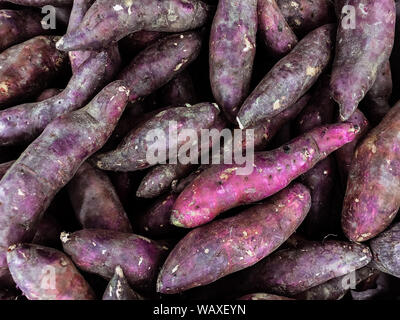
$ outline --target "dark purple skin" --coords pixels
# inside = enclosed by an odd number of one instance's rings
[[[79,169],[68,185],[68,192],[71,203],[78,221],[84,229],[98,229],[111,230],[128,233],[133,231],[128,217],[108,176],[103,172],[94,168],[88,163],[84,163]]]
[[[262,301],[271,300],[269,301],[276,300],[295,300],[290,298],[275,295],[264,293],[256,293],[254,294],[249,294],[238,299],[238,300],[257,301]]]
[[[346,293],[350,290],[350,282],[352,275],[348,274],[340,277],[335,278],[312,288],[301,293],[294,297],[298,300],[339,300],[343,298]],[[356,270],[355,275],[355,286],[368,278],[375,275],[378,271],[368,265],[360,269]]]
[[[302,246],[301,249],[288,249],[279,251],[268,257],[253,267],[245,270],[241,282],[248,290],[257,291],[265,291],[280,295],[291,297],[330,280],[347,274],[365,266],[371,261],[371,254],[368,247],[355,243],[336,241],[326,241],[321,243],[317,242],[312,243]]]
[[[70,259],[63,253],[57,250],[33,244],[18,244],[9,248],[7,255],[7,260],[10,271],[18,287],[29,300],[94,300],[95,296],[89,285],[76,268]]]
[[[120,266],[116,266],[113,278],[110,281],[104,293],[102,300],[143,300],[143,298],[137,293],[133,291],[129,285],[128,281],[126,279],[122,269]]]
[[[158,272],[168,251],[168,248],[160,245],[155,241],[130,233],[124,233],[108,230],[85,229],[71,234],[63,233],[61,236],[64,250],[81,270],[99,275],[109,280],[113,277],[115,268],[119,265],[123,270],[127,280],[132,287],[145,290],[154,290]]]
[[[34,7],[44,7],[42,6],[50,5],[56,7],[68,7],[72,6],[74,0],[7,0],[7,2],[13,3],[18,5]]]
[[[270,119],[291,106],[310,89],[328,64],[331,59],[335,25],[325,25],[313,31],[302,40],[298,44],[287,56],[280,60],[264,78],[244,103],[239,112],[237,120],[241,128],[248,128],[253,124],[263,119]]]
[[[350,169],[342,213],[342,227],[346,236],[353,241],[362,242],[375,237],[387,228],[391,223],[395,217],[400,207],[400,165],[398,157],[400,150],[400,137],[398,133],[398,129],[400,125],[400,102],[392,108],[379,125],[369,132],[369,133],[358,146],[354,154]]]
[[[0,52],[8,48],[13,45],[17,44],[34,37],[44,34],[48,33],[48,31],[44,29],[41,24],[42,17],[38,12],[31,10],[0,10]]]
[[[250,83],[256,49],[257,17],[257,0],[219,0],[217,10],[212,25],[210,37],[209,51],[210,80],[213,94],[217,102],[222,108],[228,120],[234,122],[240,107],[250,90]]]
[[[355,140],[344,146],[335,152],[335,156],[339,173],[341,179],[342,187],[346,188],[348,176],[355,151],[358,144],[362,139],[366,135],[370,128],[369,122],[362,112],[357,109],[349,119],[348,121],[354,123],[360,127],[360,131],[357,136]]]
[[[2,178],[14,163],[14,161],[10,161],[10,162],[0,164],[0,179]]]
[[[89,9],[78,29],[68,33],[57,43],[57,47],[61,50],[71,51],[76,50],[96,50],[107,47],[117,42],[131,33],[139,31],[182,32],[200,27],[207,21],[209,13],[209,9],[207,5],[201,1],[195,0],[189,2],[185,0],[166,0],[162,1],[154,0],[130,1],[120,0],[97,0]]]
[[[0,277],[8,272],[5,259],[5,253],[9,245],[21,242],[31,241],[34,236],[41,217],[48,207],[54,197],[72,178],[84,161],[103,146],[113,131],[125,107],[129,93],[124,82],[116,81],[104,88],[86,107],[58,118],[48,125],[40,137],[31,144],[9,170],[0,182]]]
[[[128,57],[133,57],[157,40],[167,35],[168,33],[159,32],[155,31],[138,31],[140,32],[135,32],[129,35],[120,41],[119,44],[121,52]]]
[[[85,105],[94,94],[106,84],[108,79],[116,70],[120,64],[115,65],[112,56],[105,52],[99,53],[93,53],[93,57],[85,62],[76,74],[72,76],[66,88],[58,95],[44,101],[24,104],[7,109],[0,112],[0,146],[5,146],[25,143],[30,142],[38,136],[46,127],[49,123],[59,116],[78,109]]]
[[[297,36],[296,36],[291,28],[286,21],[275,0],[258,0],[258,15],[259,31],[264,42],[269,52],[275,57],[282,58],[294,48],[298,42]]]
[[[332,96],[338,103],[340,107],[340,120],[347,121],[357,108],[360,102],[373,85],[377,77],[379,70],[378,68],[389,59],[394,43],[396,12],[394,0],[377,0],[373,1],[367,0],[342,0],[335,3],[337,12],[340,16],[342,5],[350,5],[355,7],[355,12],[356,18],[355,29],[348,28],[344,28],[347,17],[344,13],[339,21],[337,37],[336,52],[332,70],[331,85]]]
[[[300,37],[302,37],[311,31],[323,25],[336,22],[335,12],[333,5],[333,1],[329,0],[276,0],[282,14],[293,31]]]
[[[161,105],[168,106],[174,106],[183,105],[187,103],[194,104],[200,102],[197,96],[194,86],[193,80],[191,76],[187,70],[179,74],[161,89],[159,94],[160,96],[160,101]]]
[[[57,247],[59,244],[59,236],[62,231],[62,229],[58,221],[50,215],[51,214],[46,213],[41,220],[37,228],[37,230],[32,242],[34,244],[50,247]]]
[[[154,130],[160,130],[164,133],[166,141],[166,146],[160,146],[159,151],[163,149],[168,158],[170,148],[177,146],[178,152],[185,141],[177,141],[177,138],[170,142],[169,135],[171,121],[176,121],[178,127],[177,131],[178,135],[185,129],[193,129],[199,134],[202,129],[210,128],[215,121],[220,111],[215,104],[209,103],[202,103],[192,106],[173,108],[160,112],[151,119],[133,130],[127,135],[117,149],[113,151],[95,156],[92,161],[99,169],[112,171],[123,172],[141,170],[148,168],[155,165],[148,162],[147,155],[149,149],[155,143],[147,140],[147,135]]]
[[[139,229],[140,233],[153,238],[158,238],[167,237],[173,235],[178,229],[170,223],[170,218],[173,205],[177,199],[178,195],[174,193],[170,193],[158,199],[153,203],[151,207],[147,209],[145,213],[138,216],[136,221]]]
[[[200,34],[193,32],[182,33],[170,35],[159,40],[144,50],[134,58],[130,64],[121,72],[118,78],[129,83],[131,92],[130,101],[133,101],[141,97],[144,97],[149,95],[166,84],[182,71],[197,58],[200,52],[202,40]]]
[[[51,98],[59,94],[63,91],[63,89],[51,88],[45,90],[36,98],[36,102],[41,102]]]
[[[39,36],[9,48],[0,54],[0,109],[17,102],[28,98],[39,93],[45,89],[48,83],[62,68],[66,59],[66,54],[55,49],[55,43],[60,37],[48,36]]]
[[[367,94],[363,102],[363,106],[365,110],[367,116],[370,120],[373,126],[379,125],[379,123],[389,111],[391,106],[390,107],[389,101],[392,94],[393,84],[392,79],[391,66],[388,60],[381,68],[379,68],[376,80],[374,84]]]
[[[272,198],[233,217],[220,220],[194,230],[187,234],[173,249],[160,272],[157,283],[157,291],[166,294],[173,294],[185,291],[192,288],[209,284],[223,277],[249,267],[260,261],[273,252],[289,238],[301,224],[310,209],[311,197],[308,188],[300,184],[295,184]]]
[[[370,242],[370,247],[373,254],[374,261],[373,262],[375,267],[381,271],[392,275],[400,278],[400,223],[397,223],[389,229],[381,234]]]

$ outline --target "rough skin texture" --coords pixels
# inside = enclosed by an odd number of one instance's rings
[[[368,247],[354,243],[335,241],[326,241],[322,243],[313,243],[302,246],[301,250],[295,249],[288,249],[279,251],[268,257],[253,267],[245,270],[245,275],[242,280],[245,286],[254,291],[265,291],[280,295],[292,297],[293,296],[334,278],[342,276],[365,266],[371,261],[371,253]]]
[[[120,40],[131,33],[139,31],[181,32],[197,28],[203,25],[206,21],[208,17],[208,7],[205,3],[195,0],[191,1],[181,0],[166,0],[162,1],[154,0],[130,1],[122,0],[97,0],[88,11],[78,29],[65,35],[57,44],[58,49],[67,51],[78,50],[97,50],[106,47]]]
[[[76,268],[70,259],[63,253],[54,249],[32,244],[21,244],[10,247],[7,256],[8,265],[13,278],[19,288],[29,300],[94,300],[95,296],[89,285]]]
[[[352,141],[357,133],[358,128],[351,124],[337,124],[318,128],[304,135],[297,138],[286,145],[273,151],[256,153],[251,174],[247,175],[239,175],[235,172],[242,167],[235,164],[229,165],[213,165],[202,173],[181,193],[174,206],[173,214],[171,218],[172,223],[178,227],[193,228],[213,220],[217,215],[234,207],[259,201],[276,193],[286,187],[295,179],[312,168],[331,153],[345,144]]]
[[[40,35],[48,33],[48,31],[42,28],[41,22],[42,16],[38,13],[32,10],[0,10],[0,52],[8,48],[13,45],[17,44],[34,37]]]
[[[218,7],[212,25],[210,37],[209,54],[210,77],[211,87],[215,98],[217,102],[223,109],[225,114],[229,120],[234,121],[239,110],[240,106],[248,94],[256,49],[257,17],[257,0],[219,0]]]
[[[8,106],[13,103],[23,100],[40,93],[63,66],[66,59],[66,55],[55,48],[55,43],[60,37],[48,36],[39,36],[32,39],[9,48],[0,54],[0,108]]]
[[[133,101],[141,97],[145,97],[166,84],[187,67],[192,62],[198,57],[201,47],[201,38],[199,34],[195,32],[187,32],[189,33],[174,34],[159,40],[152,45],[148,47],[135,57],[132,61],[121,73],[117,78],[125,81],[129,84],[131,92],[130,101]]]
[[[301,37],[305,35],[309,32],[323,25],[336,22],[335,12],[333,5],[333,1],[329,0],[276,0],[279,7],[284,17],[294,32]]]
[[[290,298],[275,295],[264,293],[256,293],[254,294],[249,294],[238,299],[239,300],[260,301],[271,300],[295,300]]]
[[[258,0],[258,15],[259,31],[264,42],[268,50],[274,57],[281,58],[283,57],[293,49],[298,42],[298,40],[291,28],[287,23],[275,0]]]
[[[327,65],[331,58],[334,32],[334,25],[326,25],[315,30],[308,35],[286,56],[278,62],[264,78],[244,103],[239,112],[237,120],[241,128],[246,128],[263,119],[271,118],[290,107],[302,96],[308,91],[318,78]]]
[[[131,131],[124,139],[116,150],[103,154],[98,155],[93,158],[93,162],[99,168],[103,170],[118,171],[120,172],[141,170],[155,165],[148,162],[147,154],[155,142],[147,140],[147,135],[155,130],[162,131],[165,136],[166,145],[159,145],[159,151],[164,150],[167,158],[169,154],[169,150],[177,147],[178,152],[181,146],[185,143],[186,139],[179,142],[177,138],[170,141],[169,134],[171,122],[175,121],[177,125],[176,131],[179,135],[185,129],[190,129],[195,130],[199,134],[202,129],[210,128],[217,118],[219,111],[215,104],[207,103],[201,103],[197,105],[182,107],[172,108],[161,112],[148,121]]]
[[[171,252],[160,272],[157,283],[157,291],[162,293],[169,294],[179,293],[198,286],[206,285],[230,274],[249,267],[263,259],[283,244],[300,225],[309,211],[311,203],[311,197],[308,189],[300,184],[295,184],[264,203],[249,209],[233,217],[217,221],[202,227],[193,230],[180,241]]]
[[[353,241],[361,242],[373,238],[386,229],[391,223],[400,207],[400,165],[398,157],[400,145],[400,137],[398,129],[400,125],[400,103],[395,105],[378,126],[371,131],[357,148],[351,164],[342,214],[342,224],[343,230],[347,237]]]
[[[131,289],[127,280],[126,279],[122,269],[120,266],[116,266],[113,278],[110,281],[104,293],[102,300],[143,300],[143,298],[138,294]]]
[[[400,250],[399,252],[400,244],[400,225],[398,222],[388,230],[384,232],[370,242],[370,247],[373,254],[374,260],[374,266],[383,272],[390,274],[396,277],[400,277]]]
[[[84,229],[101,229],[118,231],[123,232],[132,232],[132,227],[125,211],[111,182],[107,175],[103,172],[94,168],[89,163],[84,163],[79,169],[74,177],[68,185],[68,191],[70,200],[75,212],[77,219]]]
[[[70,234],[64,233],[61,236],[64,250],[81,270],[99,275],[109,280],[113,277],[115,268],[119,265],[122,268],[126,278],[132,287],[145,290],[154,290],[156,279],[160,265],[163,261],[168,249],[149,239],[129,233],[124,233],[108,230],[101,230],[87,229]]]
[[[336,53],[332,71],[331,86],[332,96],[338,103],[340,107],[340,117],[342,121],[346,121],[354,112],[357,108],[360,101],[363,99],[374,83],[377,77],[379,67],[388,60],[393,47],[395,30],[395,23],[396,15],[395,2],[392,0],[377,0],[373,1],[367,0],[343,0],[335,2],[339,14],[343,5],[351,5],[355,7],[356,22],[354,30],[348,27],[344,28],[347,17],[345,14],[340,20],[338,26]]]
[[[35,234],[37,226],[43,213],[47,209],[55,195],[66,185],[86,159],[101,148],[110,136],[125,107],[129,93],[124,82],[116,81],[105,88],[84,108],[58,118],[47,127],[39,138],[34,141],[22,154],[6,174],[0,182],[0,277],[7,272],[5,254],[8,246],[16,243],[30,241]]]

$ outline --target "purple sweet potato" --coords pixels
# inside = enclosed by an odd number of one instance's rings
[[[48,5],[54,6],[57,7],[65,7],[72,6],[74,0],[7,0],[8,2],[13,3],[18,5],[36,7],[42,7]]]
[[[206,285],[228,275],[249,267],[260,261],[274,251],[287,240],[300,225],[309,211],[311,203],[311,197],[308,189],[300,184],[295,184],[264,203],[251,208],[233,217],[217,221],[191,231],[173,249],[160,272],[157,284],[157,291],[162,293],[169,294],[179,293],[198,286]]]
[[[358,131],[358,127],[351,124],[336,124],[318,128],[273,151],[256,153],[254,161],[251,165],[250,174],[237,174],[238,169],[245,171],[243,166],[235,164],[229,165],[214,165],[199,175],[180,195],[175,204],[171,220],[174,225],[181,227],[190,228],[198,226],[213,220],[219,214],[234,207],[259,201],[276,193],[286,187],[292,181],[309,170],[331,153],[345,144],[353,140]]]
[[[219,109],[215,104],[209,103],[202,103],[192,106],[179,107],[166,110],[159,113],[151,119],[135,129],[128,134],[116,150],[103,154],[97,155],[93,160],[97,167],[103,170],[118,171],[122,172],[140,170],[153,166],[156,163],[149,163],[148,152],[158,153],[160,159],[160,154],[165,153],[166,161],[169,157],[170,151],[176,148],[179,152],[181,146],[186,142],[187,136],[179,138],[181,130],[190,129],[195,130],[199,134],[202,129],[210,128],[215,121],[219,113]],[[150,141],[148,135],[151,133],[157,133],[158,138],[162,140],[161,133],[165,138],[165,145],[157,144],[157,150],[150,151],[155,147],[153,140]],[[170,139],[169,133],[171,129],[177,132],[177,139]]]
[[[30,241],[34,236],[38,224],[43,213],[48,207],[58,191],[66,185],[86,159],[102,147],[111,134],[125,107],[129,93],[124,82],[117,81],[104,88],[85,108],[60,117],[49,124],[40,137],[31,144],[9,170],[0,182],[0,277],[7,272],[5,254],[8,246],[16,243]]]
[[[271,118],[290,107],[302,96],[308,91],[318,78],[327,65],[331,58],[334,32],[334,25],[326,25],[313,31],[301,41],[298,44],[287,56],[280,60],[264,78],[244,103],[239,112],[237,120],[241,128],[246,128],[263,119]]]
[[[393,85],[392,80],[391,68],[389,60],[387,61],[378,72],[376,80],[371,89],[369,90],[363,103],[366,114],[371,123],[375,126],[379,123],[390,110],[390,106],[389,102],[392,92]]]
[[[54,88],[50,88],[45,90],[36,98],[35,102],[41,102],[45,100],[49,99],[59,94],[63,91],[62,89]]]
[[[170,35],[157,41],[152,45],[148,47],[135,57],[131,63],[119,74],[118,79],[124,80],[129,83],[131,92],[130,101],[133,101],[141,97],[147,96],[167,83],[186,68],[188,65],[196,59],[200,52],[201,46],[201,36],[195,32],[188,32],[186,33],[176,34]]]
[[[10,168],[13,165],[14,161],[9,161],[11,162],[8,162],[0,164],[0,180],[3,177]]]
[[[115,268],[119,265],[123,270],[127,280],[132,287],[145,290],[154,289],[159,268],[167,252],[167,248],[162,246],[155,242],[146,238],[130,233],[124,233],[108,230],[85,229],[71,234],[64,233],[60,236],[63,243],[64,251],[69,255],[77,266],[82,270],[100,275],[106,279],[110,279],[113,277]]]
[[[194,104],[199,102],[194,86],[193,80],[191,76],[187,70],[179,74],[160,90],[160,104],[167,106],[174,106],[183,105],[187,103]]]
[[[374,261],[373,262],[375,267],[376,267],[383,272],[390,274],[396,277],[400,277],[400,255],[399,251],[400,245],[400,225],[398,222],[388,230],[384,232],[370,242],[370,247],[373,254]]]
[[[95,300],[94,294],[88,283],[78,271],[70,259],[63,253],[54,249],[32,244],[18,244],[9,248],[7,255],[8,266],[14,280],[18,287],[29,300]]]
[[[40,14],[35,11],[31,10],[0,10],[0,52],[8,48],[13,45],[17,44],[34,37],[44,34],[48,33],[42,26],[41,22],[42,18]]]
[[[336,21],[335,13],[333,5],[333,1],[329,0],[276,0],[279,7],[284,17],[289,25],[296,34],[301,37],[305,35],[309,32],[325,24],[332,23]]]
[[[264,42],[269,52],[275,57],[282,58],[294,48],[299,41],[293,31],[286,21],[275,0],[258,0],[258,15],[259,31]]]
[[[33,244],[42,245],[40,246],[57,247],[59,244],[59,234],[63,231],[58,221],[54,217],[47,213],[45,213],[43,217],[38,224],[36,233],[32,241]]]
[[[119,44],[121,51],[128,57],[132,57],[134,56],[157,40],[167,35],[167,33],[152,31],[138,31],[140,32],[135,32],[129,35],[120,41]]]
[[[344,232],[349,239],[360,242],[373,238],[386,229],[390,224],[396,215],[400,207],[400,166],[398,155],[400,144],[398,130],[400,123],[400,103],[398,103],[391,110],[377,127],[370,132],[356,149],[351,165],[348,179],[346,195],[344,201],[342,216],[342,227]]]
[[[360,127],[360,131],[355,139],[350,143],[344,146],[335,152],[335,155],[339,172],[341,178],[342,184],[345,188],[347,184],[347,180],[349,173],[355,150],[358,144],[368,131],[370,127],[369,126],[369,122],[361,111],[357,109],[349,119],[348,121],[359,126]]]
[[[234,121],[239,110],[240,106],[248,94],[256,49],[257,17],[257,0],[219,0],[218,7],[212,25],[210,37],[209,58],[211,87],[215,98],[217,102],[222,108],[229,121]]]
[[[337,277],[345,275],[367,265],[371,260],[371,254],[369,248],[360,244],[337,241],[326,241],[322,243],[315,242],[302,246],[301,249],[287,249],[279,251],[268,257],[253,267],[246,270],[242,280],[244,285],[248,290],[257,291],[265,291],[280,295],[292,297],[311,288]]]
[[[376,80],[379,68],[389,59],[394,43],[396,12],[394,0],[378,0],[374,1],[366,0],[349,0],[347,1],[335,1],[336,9],[340,15],[343,5],[352,5],[355,9],[355,24],[353,29],[347,22],[349,18],[345,13],[339,21],[337,37],[336,52],[332,71],[331,84],[332,96],[338,103],[340,107],[340,117],[342,121],[348,120],[357,108],[359,103],[371,88]]]
[[[48,36],[39,36],[9,48],[0,54],[0,108],[30,97],[31,96],[39,93],[46,88],[47,83],[54,77],[64,64],[66,55],[55,48],[55,43],[60,37]]]
[[[0,146],[5,146],[29,142],[36,138],[46,127],[52,121],[57,117],[80,108],[85,105],[92,96],[107,82],[107,78],[118,68],[109,54],[104,52],[93,53],[94,56],[86,61],[74,76],[70,80],[65,90],[56,96],[41,102],[29,103],[20,105],[4,110],[0,112]]]
[[[256,293],[254,294],[249,294],[242,297],[237,300],[251,300],[255,301],[270,300],[295,300],[290,298],[275,295],[264,293]]]
[[[127,280],[126,279],[122,269],[120,266],[116,266],[113,278],[110,281],[104,293],[102,300],[144,300],[139,294],[135,292],[131,289]]]
[[[166,0],[162,1],[154,0],[144,0],[139,2],[135,1],[129,2],[122,0],[97,0],[91,7],[86,14],[79,28],[67,34],[57,43],[57,47],[61,50],[95,50],[103,48],[115,43],[131,33],[139,31],[181,32],[197,28],[203,25],[206,21],[208,17],[208,6],[201,1],[195,0],[189,2],[185,0]]]
[[[170,220],[172,208],[178,196],[177,194],[172,193],[166,195],[155,201],[155,202],[151,207],[147,209],[145,213],[137,217],[137,223],[140,233],[148,236],[154,238],[159,238],[170,235],[178,229],[172,225],[171,226]]]
[[[68,191],[70,200],[75,212],[77,219],[84,229],[101,229],[118,231],[127,233],[132,232],[132,227],[125,211],[111,182],[107,175],[103,172],[94,168],[88,163],[84,163],[79,169],[74,177],[68,185]]]

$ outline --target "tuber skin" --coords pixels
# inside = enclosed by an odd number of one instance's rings
[[[113,278],[110,281],[104,293],[102,300],[143,300],[143,298],[138,294],[131,289],[127,280],[126,279],[122,269],[120,266],[116,266]]]
[[[209,12],[208,6],[203,2],[196,0],[188,2],[184,0],[166,0],[162,1],[152,0],[147,0],[128,2],[121,0],[98,0],[90,7],[78,29],[74,30],[63,37],[57,44],[57,48],[61,50],[71,51],[78,50],[98,50],[114,44],[131,33],[139,31],[182,32],[200,27],[207,21]]]
[[[36,102],[41,102],[51,98],[58,95],[59,94],[63,91],[62,89],[52,88],[48,88],[50,89],[46,89],[36,98]]]
[[[101,229],[118,231],[128,233],[133,231],[128,217],[108,176],[103,172],[94,168],[88,163],[84,163],[79,169],[76,174],[67,187],[70,200],[75,212],[77,219],[84,229]]]
[[[63,253],[57,250],[33,244],[18,244],[10,247],[7,253],[7,262],[12,276],[18,287],[29,300],[94,300],[95,296],[89,285],[76,268],[70,259]]]
[[[371,88],[376,80],[378,73],[378,69],[389,59],[394,43],[396,12],[394,0],[378,0],[374,1],[364,0],[336,0],[335,4],[338,15],[341,15],[338,27],[336,49],[336,53],[332,69],[331,86],[331,91],[332,97],[338,102],[340,109],[340,117],[341,121],[347,121],[357,108],[360,102]],[[346,24],[348,17],[341,14],[343,5],[350,5],[354,7],[356,19],[355,28],[349,28]]]
[[[182,292],[195,287],[206,285],[228,275],[249,267],[260,261],[274,251],[288,239],[300,225],[309,211],[311,204],[311,197],[308,188],[300,184],[295,184],[264,203],[251,208],[233,217],[217,221],[191,231],[173,249],[160,272],[157,283],[157,291],[166,294],[172,294]]]
[[[332,53],[333,40],[335,28],[335,25],[325,25],[313,31],[297,44],[295,48],[272,68],[246,100],[239,111],[237,119],[240,128],[247,128],[257,122],[264,119],[270,119],[291,106],[311,88],[330,61]]]
[[[86,107],[58,118],[48,125],[44,131],[22,154],[9,170],[0,182],[0,278],[8,272],[5,257],[8,246],[17,243],[31,241],[34,236],[40,219],[54,197],[71,179],[85,160],[100,149],[111,135],[126,105],[129,93],[124,82],[116,81],[104,88]]]
[[[247,175],[239,175],[235,172],[243,166],[234,164],[230,165],[214,165],[204,171],[190,184],[184,190],[178,198],[174,206],[171,222],[178,227],[193,228],[209,222],[221,213],[237,206],[256,202],[272,195],[285,188],[295,179],[309,170],[335,150],[352,141],[360,128],[349,123],[343,123],[320,127],[301,136],[287,144],[273,151],[256,153],[251,173]]]
[[[397,103],[385,117],[379,125],[369,132],[369,133],[356,149],[351,165],[347,184],[347,188],[342,211],[342,227],[345,234],[350,240],[360,242],[374,238],[388,227],[395,217],[400,207],[400,175],[398,153],[400,138],[398,131],[400,123],[400,103]]]

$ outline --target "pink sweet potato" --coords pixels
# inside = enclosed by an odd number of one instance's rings
[[[189,2],[184,0],[166,0],[162,1],[154,0],[148,0],[128,2],[121,0],[97,0],[88,11],[78,29],[65,35],[57,44],[58,49],[67,51],[78,50],[95,50],[107,47],[111,44],[115,43],[131,33],[139,31],[181,32],[197,28],[203,25],[206,21],[208,17],[208,6],[201,1],[195,0]]]
[[[55,48],[55,43],[60,37],[48,36],[39,36],[32,39],[16,45],[7,49],[0,54],[0,108],[7,106],[30,97],[41,92],[62,67],[66,59],[66,55]]]
[[[365,96],[372,86],[377,78],[378,70],[388,60],[393,47],[395,30],[396,9],[394,0],[377,0],[373,1],[365,0],[350,0],[346,1],[335,1],[337,13],[341,14],[343,5],[349,5],[355,7],[355,27],[353,28],[346,23],[349,18],[347,15],[343,14],[339,22],[337,36],[336,53],[332,71],[331,84],[332,96],[338,103],[340,107],[340,117],[342,121],[348,120],[357,108],[359,103]]]
[[[309,32],[323,25],[335,22],[336,21],[335,13],[333,5],[333,1],[329,0],[276,0],[279,7],[284,17],[289,25],[296,34],[301,37],[305,35]]]
[[[103,154],[97,155],[93,160],[97,167],[103,170],[118,171],[132,171],[144,169],[156,165],[149,163],[148,156],[149,149],[153,148],[154,141],[148,141],[147,135],[151,132],[161,132],[165,135],[166,145],[159,145],[158,154],[164,151],[167,158],[170,150],[176,147],[178,151],[182,145],[186,142],[186,137],[179,140],[175,139],[170,140],[169,134],[171,123],[176,122],[176,130],[178,137],[182,130],[189,129],[196,130],[198,134],[203,129],[210,128],[215,121],[220,111],[215,104],[209,103],[201,103],[194,106],[177,107],[162,111],[148,121],[138,127],[125,137],[121,144],[116,150]]]
[[[0,10],[0,52],[8,48],[13,45],[20,43],[33,37],[48,33],[42,26],[41,22],[42,16],[38,13],[32,10]]]
[[[256,291],[265,291],[280,295],[291,297],[332,279],[347,274],[365,266],[371,261],[371,253],[368,247],[359,244],[337,241],[326,241],[322,243],[311,243],[300,248],[302,249],[288,249],[279,251],[268,257],[253,267],[248,269],[243,272],[242,283],[247,290]]]
[[[4,110],[0,112],[0,146],[5,146],[30,142],[38,136],[46,127],[49,123],[59,116],[78,109],[85,105],[94,94],[107,83],[107,79],[114,73],[118,67],[113,60],[112,56],[104,51],[99,53],[93,53],[93,57],[87,60],[70,80],[65,90],[56,96],[41,102],[29,103],[20,105]]]
[[[298,40],[291,28],[287,23],[275,0],[258,0],[258,15],[259,31],[268,50],[274,57],[282,58],[295,47],[298,42]]]
[[[337,124],[318,128],[273,151],[256,153],[254,163],[251,164],[252,168],[251,173],[246,175],[240,175],[235,172],[243,167],[237,164],[227,165],[214,165],[199,175],[180,195],[175,204],[171,220],[174,225],[187,228],[193,228],[213,220],[217,215],[234,207],[259,201],[276,193],[284,188],[295,179],[312,168],[320,161],[327,157],[330,153],[353,140],[358,131],[358,127],[351,124]]]
[[[239,112],[237,120],[241,128],[246,128],[263,119],[271,118],[290,107],[302,96],[308,91],[318,78],[328,64],[331,58],[334,32],[334,25],[326,25],[313,31],[301,41],[298,44],[287,56],[280,60],[264,78],[244,103]]]
[[[110,281],[104,293],[102,300],[143,300],[143,298],[138,294],[131,289],[127,280],[126,279],[122,269],[120,266],[116,266],[113,278]]]
[[[209,57],[211,87],[215,98],[217,102],[223,109],[228,120],[234,121],[239,110],[240,106],[248,94],[256,49],[257,15],[257,0],[219,0],[218,7],[212,25],[210,38]]]
[[[64,250],[72,259],[79,268],[84,271],[97,274],[107,279],[112,279],[115,269],[119,265],[123,270],[126,278],[132,287],[145,290],[154,289],[159,268],[167,252],[167,248],[161,246],[156,242],[140,236],[128,233],[124,233],[108,230],[85,229],[71,234],[65,233],[61,235]]]
[[[400,103],[397,103],[391,110],[377,127],[371,131],[356,149],[351,165],[348,179],[346,195],[344,201],[342,216],[342,224],[343,230],[349,239],[360,242],[373,238],[386,229],[390,224],[400,208],[400,174],[398,152],[400,145],[398,130],[400,123]]]
[[[239,300],[250,300],[254,301],[273,300],[293,300],[293,299],[285,297],[275,295],[264,293],[257,293],[253,294],[249,294],[238,299]]]
[[[60,117],[49,124],[40,137],[31,144],[9,170],[0,182],[0,277],[7,272],[5,254],[8,246],[16,243],[30,241],[35,236],[36,228],[42,215],[60,189],[64,187],[74,175],[84,161],[102,147],[111,134],[123,111],[127,102],[129,91],[125,86],[124,82],[117,81],[104,88],[85,108]]]
[[[14,280],[19,288],[29,300],[91,300],[95,299],[94,293],[86,281],[76,268],[70,259],[63,253],[57,250],[32,244],[21,244],[12,246],[8,251],[7,256],[8,266]]]
[[[311,197],[308,189],[300,184],[295,184],[264,203],[249,209],[233,217],[217,221],[194,230],[184,237],[172,251],[166,261],[159,275],[157,286],[157,291],[162,293],[171,294],[178,293],[199,286],[208,284],[230,274],[249,267],[263,259],[285,242],[300,225],[309,211],[311,203]]]
[[[131,92],[130,101],[133,101],[141,97],[145,97],[166,84],[196,59],[200,52],[201,46],[201,38],[199,34],[195,32],[186,32],[188,33],[175,34],[168,36],[157,41],[152,45],[148,47],[135,57],[132,61],[120,74],[118,78],[129,83]]]
[[[35,102],[41,102],[45,100],[49,99],[59,94],[64,90],[61,89],[54,88],[50,88],[45,90],[36,98]]]
[[[111,182],[106,174],[100,170],[93,168],[89,163],[84,163],[79,169],[74,177],[68,185],[68,189],[69,197],[77,218],[84,229],[98,229],[113,230],[123,232],[132,232],[132,227],[125,211]]]

